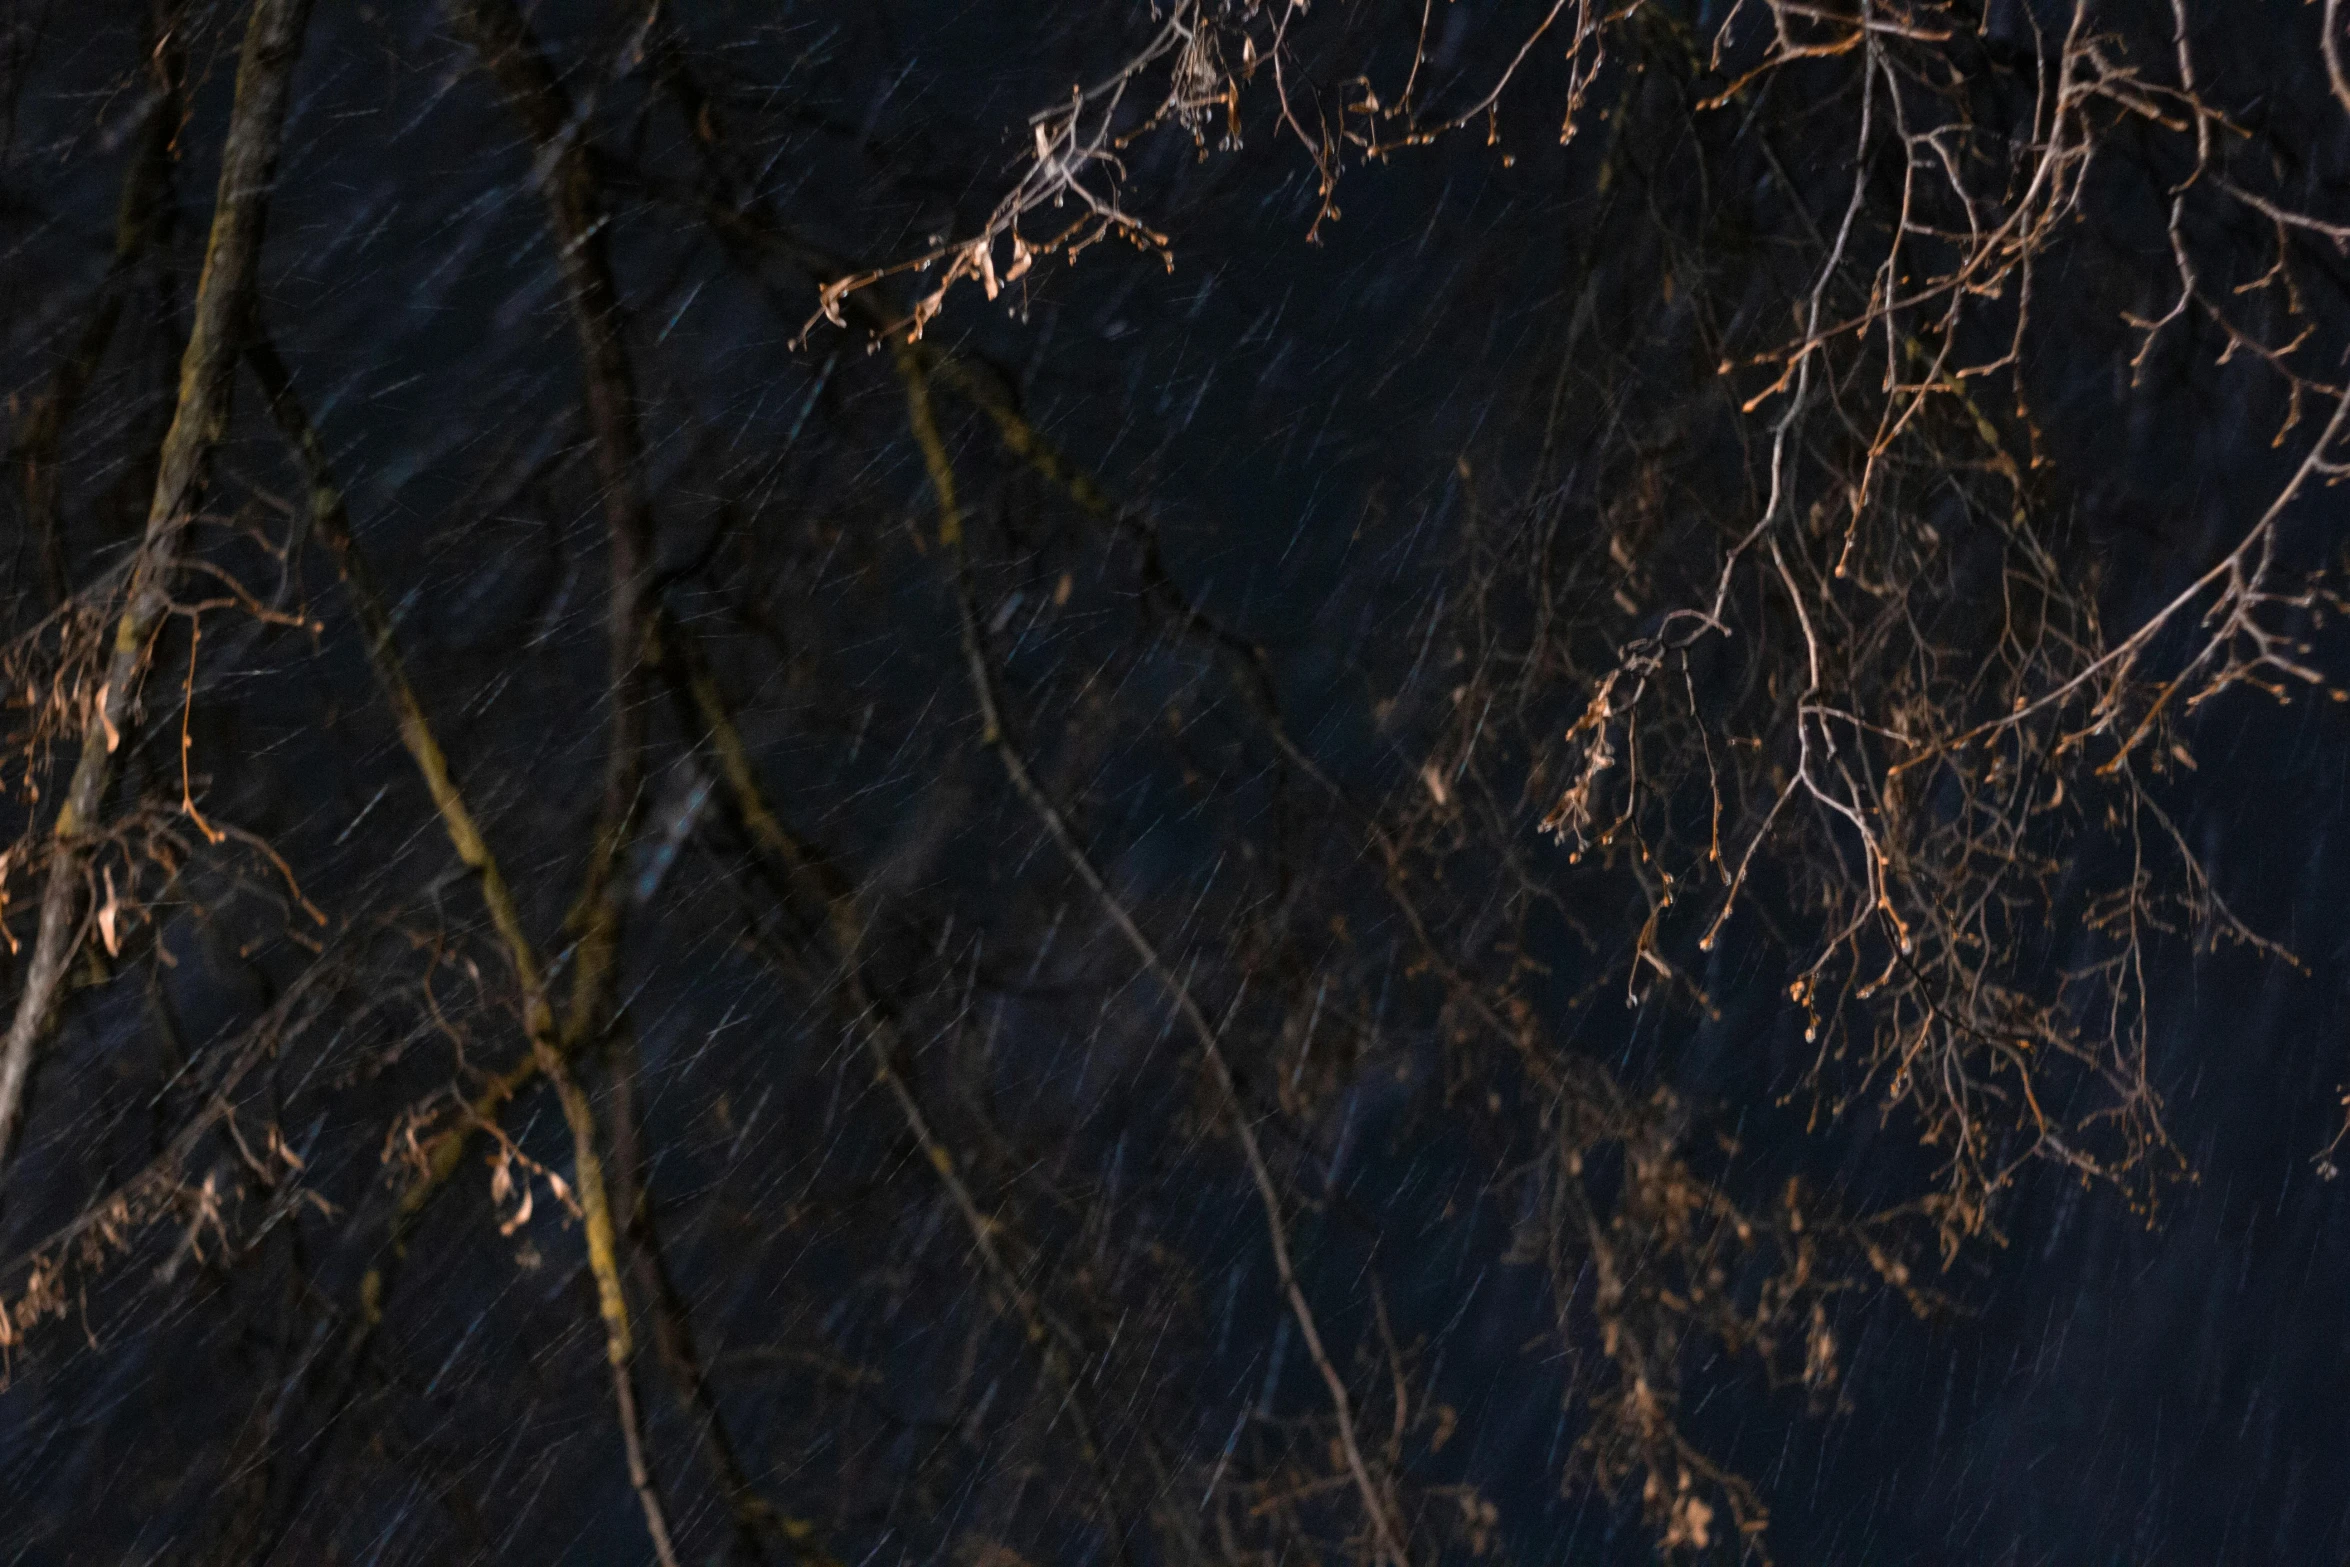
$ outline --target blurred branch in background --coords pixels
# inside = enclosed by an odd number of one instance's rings
[[[2286,822],[2265,760],[2341,721],[2330,489],[2349,469],[2350,234],[2337,9],[2134,0],[1400,4],[1185,0],[1141,11],[451,2],[442,8],[121,2],[6,19],[9,447],[5,933],[0,1440],[11,1552],[209,1560],[576,1559],[1419,1567],[1461,1558],[1901,1560],[1841,1479],[1961,1443],[1894,1369],[2003,1326],[1988,1283],[2060,1268],[2078,1203],[2140,1222],[2173,1211],[2227,1112],[2162,1021],[2200,983],[2304,985],[2333,935],[2229,845]],[[2260,1102],[2298,1172],[2330,1175],[2332,1057]],[[1887,1513],[1984,1517],[2004,1453]],[[197,286],[182,321],[180,192],[217,185]],[[641,1341],[675,1396],[642,1396]]]

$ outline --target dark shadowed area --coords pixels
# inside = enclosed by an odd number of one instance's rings
[[[1789,1564],[2322,1563],[2350,1560],[2350,1208],[2334,1165],[2350,1099],[2350,704],[2338,480],[2350,472],[2350,21],[2328,0],[1177,0],[1078,7],[892,0],[0,0],[0,834],[0,1561],[769,1563],[825,1567],[1410,1567],[1770,1560]]]

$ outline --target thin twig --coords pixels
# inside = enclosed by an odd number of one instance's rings
[[[1196,1039],[1232,1121],[1262,1207],[1281,1291],[1331,1399],[1341,1451],[1370,1521],[1382,1561],[1408,1567],[1410,1559],[1358,1442],[1350,1395],[1325,1346],[1317,1320],[1296,1273],[1281,1198],[1215,1026],[1209,1020],[1186,983],[1168,964],[1097,870],[1062,814],[1037,784],[1005,729],[969,591],[962,518],[952,465],[931,408],[926,377],[908,355],[898,361],[907,392],[910,420],[939,505],[939,537],[954,557],[961,640],[967,672],[983,718],[982,743],[995,752],[1013,786],[1046,827],[1055,844],[1149,972],[1168,993]]]

